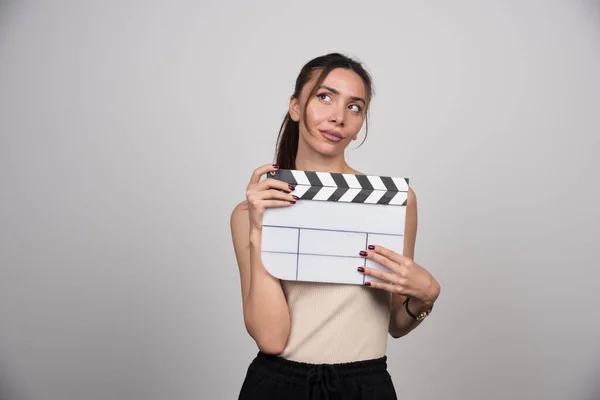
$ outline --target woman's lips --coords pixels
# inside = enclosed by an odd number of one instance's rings
[[[320,132],[322,135],[322,136],[331,141],[336,142],[340,142],[342,139],[341,135],[340,135],[335,132],[327,130],[320,130]]]

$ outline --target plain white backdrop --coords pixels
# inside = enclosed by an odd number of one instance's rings
[[[0,1],[0,397],[10,400],[150,400],[235,399],[256,348],[243,326],[238,272],[230,239],[229,215],[243,196],[253,168],[272,161],[276,135],[300,67],[311,58],[336,50],[360,59],[373,75],[376,90],[367,142],[347,152],[351,165],[364,173],[410,177],[419,202],[419,227],[415,259],[441,281],[442,293],[431,317],[407,337],[388,342],[389,369],[401,399],[499,399],[592,400],[600,398],[599,240],[600,64],[600,3],[596,1],[362,1],[173,2]]]

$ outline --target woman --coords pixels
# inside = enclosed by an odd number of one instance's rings
[[[289,103],[289,110],[281,126],[277,149],[277,164],[268,164],[256,169],[247,188],[247,199],[236,207],[231,216],[232,237],[240,274],[244,320],[247,330],[258,346],[258,354],[250,365],[239,395],[239,399],[303,399],[307,398],[352,399],[396,399],[396,393],[386,363],[387,334],[397,339],[414,329],[431,310],[440,292],[440,285],[428,271],[413,261],[417,224],[417,207],[415,193],[409,189],[406,216],[404,251],[403,256],[380,246],[370,246],[368,251],[361,251],[360,255],[386,266],[390,273],[363,267],[357,267],[359,272],[380,278],[386,282],[367,282],[366,286],[278,280],[270,275],[263,266],[260,253],[263,212],[268,207],[293,207],[298,198],[292,194],[293,188],[286,183],[272,179],[260,180],[261,176],[279,168],[357,174],[345,161],[345,148],[354,140],[365,122],[373,90],[370,76],[357,61],[335,53],[313,59],[302,68]]]

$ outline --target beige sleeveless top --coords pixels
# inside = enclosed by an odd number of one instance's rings
[[[382,357],[386,354],[391,301],[391,293],[359,285],[290,281],[281,280],[281,284],[288,303],[291,319],[291,329],[288,341],[281,357],[298,362],[319,363],[338,363],[358,361]]]

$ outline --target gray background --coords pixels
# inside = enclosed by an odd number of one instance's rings
[[[298,71],[307,60],[330,51],[341,51],[364,61],[376,83],[368,142],[347,152],[352,166],[365,173],[409,176],[418,197],[420,222],[415,258],[442,283],[442,294],[432,316],[408,337],[388,342],[389,367],[401,399],[600,399],[600,299],[598,293],[600,81],[600,4],[596,1],[506,1],[286,2],[154,2],[0,1],[0,386],[4,398],[41,400],[234,399],[256,348],[243,327],[238,272],[230,240],[229,214],[242,198],[253,168],[272,161],[275,137]]]

